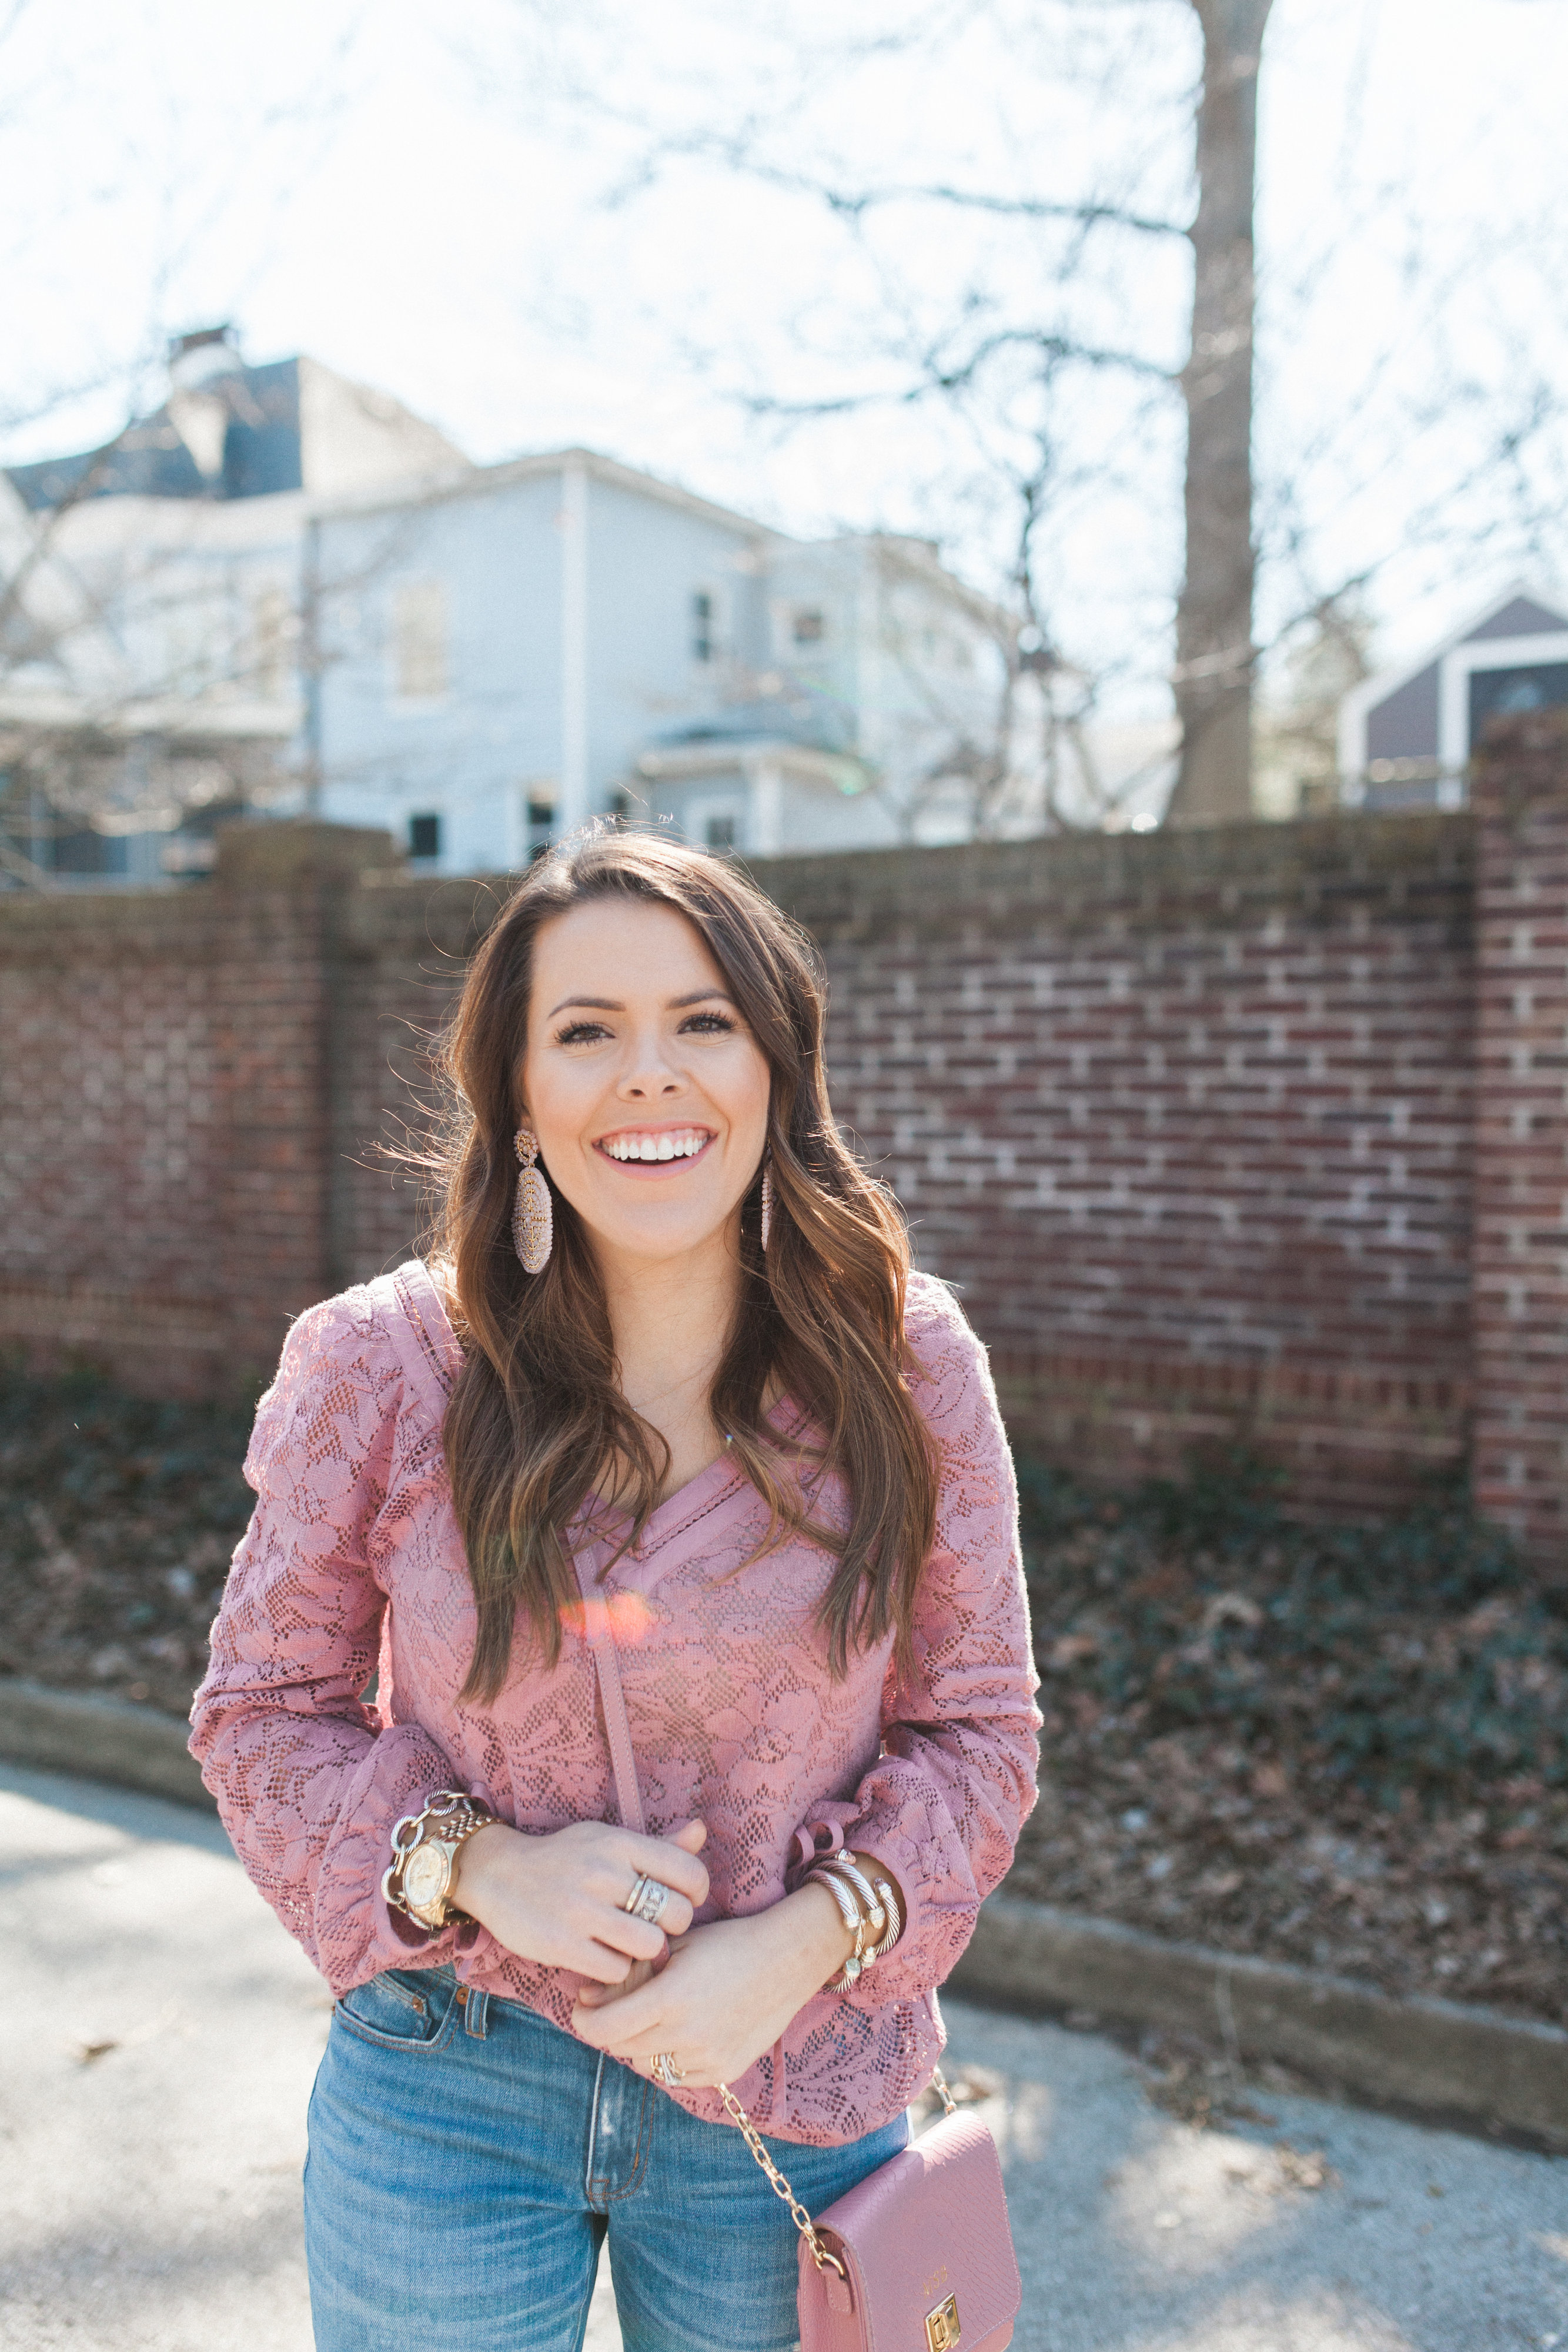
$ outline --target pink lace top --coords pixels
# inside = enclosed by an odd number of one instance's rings
[[[704,1818],[712,1891],[702,1917],[751,1913],[780,1900],[817,1850],[845,1840],[883,1858],[906,1890],[910,1914],[901,1941],[850,1994],[816,1996],[735,2088],[763,2130],[786,2139],[841,2144],[893,2118],[927,2077],[944,2040],[934,1992],[966,1948],[981,1898],[1002,1878],[1033,1797],[1038,1722],[1010,1462],[983,1351],[944,1287],[911,1278],[907,1333],[925,1374],[916,1396],[942,1454],[938,1534],[920,1587],[913,1678],[893,1672],[891,1638],[831,1681],[811,1613],[831,1570],[822,1548],[798,1538],[742,1568],[767,1522],[760,1497],[723,1457],[664,1504],[605,1583],[650,1832]],[[570,1624],[557,1667],[519,1664],[491,1707],[461,1704],[476,1618],[441,1449],[442,1414],[461,1354],[435,1284],[413,1263],[308,1310],[289,1331],[277,1378],[261,1402],[245,1470],[258,1504],[236,1553],[194,1709],[192,1744],[240,1857],[256,1884],[338,1993],[390,1967],[454,1962],[460,1979],[570,2026],[576,1977],[518,1958],[472,1925],[431,1938],[388,1907],[380,1890],[393,1822],[442,1786],[465,1787],[527,1832],[617,1815],[591,1646]],[[722,2118],[716,2093],[674,2092],[692,2113]]]

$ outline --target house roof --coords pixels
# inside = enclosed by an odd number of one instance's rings
[[[607,486],[643,495],[751,539],[794,545],[789,535],[667,480],[584,446],[572,445],[471,468],[433,488],[421,486],[420,496],[428,502],[483,495],[512,485],[577,468]],[[324,516],[370,514],[403,505],[410,494],[409,485],[391,483],[326,501],[319,509]]]
[[[1345,697],[1341,709],[1357,716],[1373,709],[1461,645],[1501,638],[1552,634],[1568,629],[1568,601],[1533,583],[1516,583],[1413,660],[1366,677]]]
[[[358,384],[306,355],[250,366],[227,343],[215,343],[218,361],[192,383],[175,379],[166,403],[95,449],[5,469],[14,489],[34,513],[109,499],[136,497],[181,501],[226,502],[396,478],[407,495],[411,480],[468,467],[468,460],[434,427],[387,394]]]
[[[1532,642],[1568,636],[1568,602],[1558,593],[1530,583],[1515,583],[1412,661],[1367,677],[1343,697],[1339,707],[1338,757],[1341,777],[1353,781],[1388,756],[1396,768],[1408,755],[1431,772],[1418,781],[1457,777],[1465,759],[1463,709],[1453,700],[1453,671],[1532,662]],[[1492,662],[1464,649],[1487,646],[1497,647]],[[1391,747],[1389,738],[1403,739],[1404,750]]]
[[[211,391],[224,399],[229,413],[223,440],[221,474],[212,481],[204,474],[178,425],[171,403],[131,424],[115,440],[92,450],[7,469],[10,480],[26,504],[36,512],[82,499],[128,495],[177,499],[249,498],[303,487],[298,360],[288,359],[258,366],[235,365],[213,380]]]

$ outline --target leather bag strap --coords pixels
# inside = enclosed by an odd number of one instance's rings
[[[585,1631],[593,1656],[621,1825],[644,1835],[645,1819],[616,1649],[610,1625],[608,1599],[602,1591],[592,1589],[580,1554],[573,1550],[573,1564],[584,1604]]]
[[[592,1587],[581,1554],[573,1550],[573,1565],[585,1609],[585,1631],[593,1656],[622,1825],[645,1834],[645,1822],[616,1648],[605,1595]],[[842,2262],[820,2239],[808,2211],[797,2200],[789,2181],[769,2157],[756,2127],[727,2083],[717,2085],[725,2107],[744,2136],[750,2150],[780,2200],[785,2202],[819,2272],[830,2270],[847,2284],[848,2273]],[[939,2068],[933,2074],[948,2115],[957,2112]]]

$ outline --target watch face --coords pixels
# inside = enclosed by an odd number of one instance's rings
[[[444,1895],[450,1876],[450,1856],[444,1851],[429,1843],[417,1847],[405,1864],[402,1876],[402,1889],[405,1900],[411,1906],[428,1908],[438,1903]]]

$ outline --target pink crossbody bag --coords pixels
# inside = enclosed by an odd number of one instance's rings
[[[946,2112],[911,2144],[813,2219],[800,2203],[729,2086],[718,2085],[725,2105],[800,2231],[798,2309],[801,2352],[1006,2352],[1021,2303],[1021,2284],[1012,2244],[999,2161],[992,2136],[978,2117],[958,2111],[939,2069],[933,2074]],[[616,1649],[602,1596],[591,1591],[580,1561],[578,1566],[622,1824],[642,1834],[645,1822]]]

